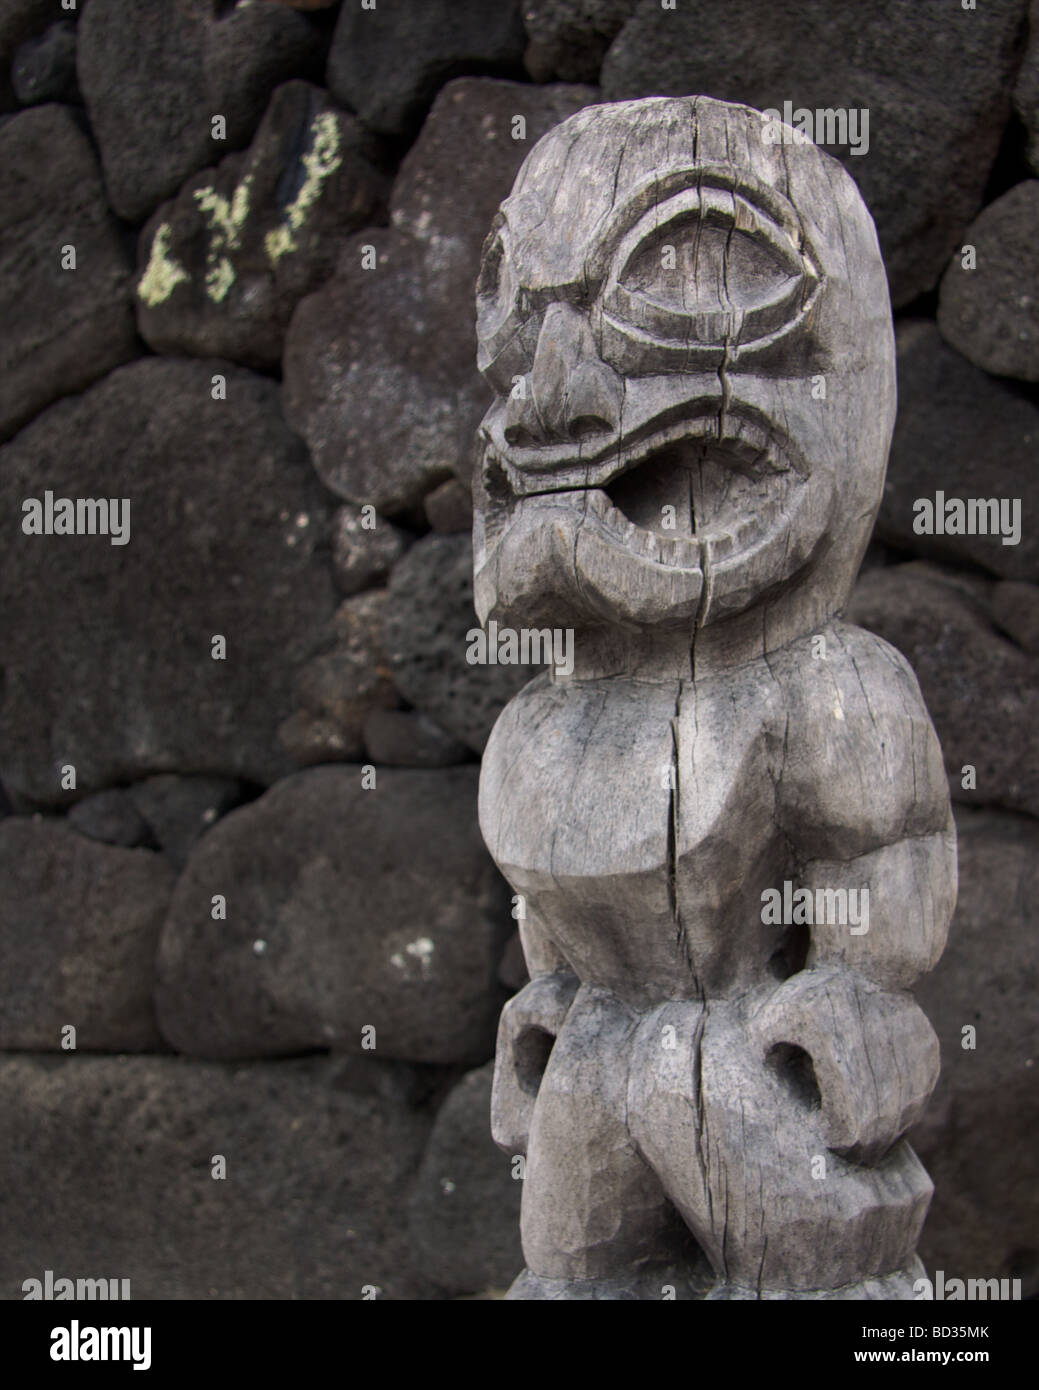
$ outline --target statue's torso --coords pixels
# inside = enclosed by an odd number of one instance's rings
[[[789,847],[775,821],[774,759],[785,723],[766,664],[709,682],[641,683],[618,679],[552,685],[541,677],[512,702],[487,749],[484,778],[502,779],[497,832],[483,820],[501,868],[583,981],[606,986],[638,1003],[710,993],[726,993],[761,976],[783,940],[761,921],[761,889],[781,878]]]
[[[863,776],[895,787],[900,769],[882,766],[881,749],[894,747],[874,712],[894,698],[902,743],[911,719],[928,740],[928,758],[939,756],[916,687],[900,658],[871,634],[840,626],[840,638],[831,634],[824,657],[814,657],[811,636],[776,654],[695,681],[640,682],[622,678],[554,683],[544,675],[531,682],[503,713],[487,747],[481,781],[481,827],[497,863],[535,919],[583,982],[605,986],[641,1008],[667,999],[729,996],[783,978],[804,961],[805,931],[762,922],[763,891],[795,882],[800,865],[814,857],[848,858],[873,846],[844,836],[859,824],[884,839],[882,820],[890,813],[878,793],[876,816],[863,802]],[[877,758],[860,756],[864,737],[877,743]],[[920,813],[928,815],[931,796],[920,793]]]

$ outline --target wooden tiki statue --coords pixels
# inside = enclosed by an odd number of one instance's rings
[[[533,148],[488,235],[477,293],[479,365],[497,397],[484,419],[475,529],[476,604],[482,623],[573,632],[573,668],[538,674],[500,715],[483,759],[479,818],[488,847],[515,892],[531,981],[503,1010],[491,1116],[497,1144],[525,1161],[521,1232],[526,1265],[509,1298],[909,1299],[923,1271],[915,1251],[932,1184],[904,1137],[938,1078],[938,1040],[908,988],[939,959],[956,898],[955,836],[940,748],[911,668],[889,644],[841,620],[879,505],[895,409],[894,339],[885,274],[872,221],[850,175],[814,144],[770,143],[759,112],[707,98],[657,98],[582,109]]]

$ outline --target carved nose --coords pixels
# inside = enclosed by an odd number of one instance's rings
[[[515,448],[576,441],[596,435],[616,433],[619,425],[623,390],[623,380],[599,356],[587,317],[572,305],[556,303],[544,315],[531,372],[525,380],[525,395],[511,394],[506,407],[504,437]]]

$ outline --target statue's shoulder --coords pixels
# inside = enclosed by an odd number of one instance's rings
[[[912,668],[900,652],[874,633],[839,621],[771,656],[769,662],[777,686],[775,756],[775,774],[782,820],[813,855],[848,858],[906,837],[937,833],[948,820],[948,786],[941,749]]]
[[[805,635],[765,659],[780,696],[780,704],[804,726],[832,717],[838,723],[872,722],[878,718],[929,718],[914,670],[901,652],[877,634],[838,619],[821,626],[818,632]]]

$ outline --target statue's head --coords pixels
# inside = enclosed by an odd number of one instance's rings
[[[522,625],[694,630],[758,611],[765,647],[810,629],[845,603],[879,504],[894,413],[894,347],[887,287],[873,223],[853,181],[837,161],[746,107],[698,97],[650,99],[585,108],[550,132],[532,148],[487,237],[477,291],[478,364],[496,395],[481,427],[482,459],[476,486],[476,604],[480,619]]]

